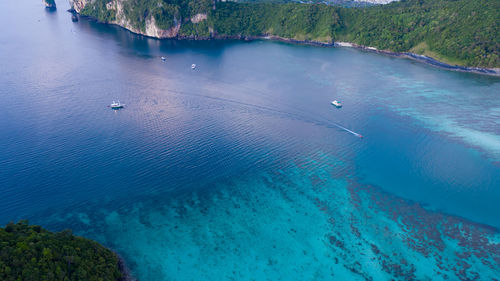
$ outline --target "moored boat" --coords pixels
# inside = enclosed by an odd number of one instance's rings
[[[121,104],[119,100],[118,102],[113,101],[109,107],[112,107],[110,108],[115,110],[119,109],[124,108],[125,104]]]
[[[341,108],[342,106],[342,105],[340,101],[335,100],[331,102],[332,105],[338,108]]]

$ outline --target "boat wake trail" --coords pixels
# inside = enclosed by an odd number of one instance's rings
[[[358,138],[362,138],[364,137],[360,134],[346,128],[336,123],[332,123],[333,125],[337,127],[354,135],[355,136],[360,137]]]
[[[327,127],[332,125],[359,138],[364,138],[361,134],[355,132],[339,124],[325,118],[313,118],[307,117],[307,115],[290,112],[286,110],[281,110],[265,106],[249,103],[239,101],[231,99],[220,97],[204,94],[197,93],[189,91],[184,91],[165,88],[159,88],[151,87],[157,90],[161,89],[162,91],[166,91],[175,94],[200,97],[215,100],[236,104],[253,108],[275,113],[287,116],[296,118],[304,121],[322,125]],[[269,96],[268,94],[262,91],[248,87],[243,87],[247,90],[251,90],[253,94],[254,93],[258,93],[265,96]],[[215,80],[221,84],[224,84],[228,86],[235,86],[230,83],[220,80]],[[295,108],[289,108],[294,110],[298,110]],[[209,78],[213,80],[215,79]]]
[[[278,110],[266,107],[253,104],[244,103],[232,100],[220,98],[222,100],[229,102],[236,103],[244,105],[262,109],[279,113],[283,113],[287,115],[299,117],[303,120],[308,120],[312,121],[316,123],[331,124],[338,128],[351,134],[359,138],[363,138],[363,135],[360,134],[348,129],[341,125],[337,123],[332,122],[324,118],[320,118],[324,121],[320,122],[314,120],[310,120],[310,118],[306,118],[299,114],[295,114],[290,112]],[[269,97],[270,95],[262,91],[249,87],[243,87],[240,85],[238,85],[238,88],[245,88],[253,93],[258,93],[264,96]],[[225,81],[221,80],[216,81],[220,83],[229,86],[234,86],[234,85]],[[207,80],[214,80],[214,77],[203,77]],[[215,97],[209,96],[204,96],[213,99]],[[295,107],[291,109],[296,110]]]
[[[237,104],[267,111],[285,115],[288,116],[293,116],[301,120],[318,124],[322,124],[326,126],[330,124],[357,137],[362,138],[364,137],[360,134],[355,132],[337,123],[326,120],[321,121],[317,119],[316,120],[303,116],[303,115],[280,110],[264,106],[248,103],[238,101],[219,97],[215,97],[208,95],[203,95],[190,92],[174,90],[166,89],[166,91],[177,94],[196,96],[230,103]]]

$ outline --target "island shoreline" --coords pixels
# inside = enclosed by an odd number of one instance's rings
[[[141,33],[135,32],[119,24],[110,22],[101,22],[93,17],[82,15],[74,10],[70,9],[68,12],[79,15],[81,17],[103,24],[113,25],[123,29],[133,34],[142,36],[158,40],[169,40],[204,41],[217,40],[222,41],[226,40],[247,41],[267,40],[299,45],[306,45],[320,47],[331,47],[335,48],[346,47],[384,55],[394,57],[408,59],[438,68],[446,70],[459,72],[480,74],[489,76],[500,77],[500,68],[491,68],[473,67],[447,64],[434,58],[409,52],[395,52],[387,50],[380,50],[369,46],[359,45],[355,43],[338,41],[336,42],[324,42],[312,40],[299,40],[272,35],[249,36],[237,35],[221,35],[213,34],[209,37],[201,36],[186,36],[178,35],[174,37],[166,38],[151,36]]]

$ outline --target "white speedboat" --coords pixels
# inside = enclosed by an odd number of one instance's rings
[[[335,100],[331,102],[332,105],[338,108],[341,108],[342,106],[342,105],[340,101]]]
[[[196,68],[196,64],[192,64],[191,67],[193,70]]]
[[[125,104],[121,104],[119,100],[118,102],[113,101],[110,106],[112,108],[110,109],[115,109],[115,110],[119,109],[124,108]]]
[[[166,59],[166,57],[162,56],[161,59],[163,61],[167,60]]]

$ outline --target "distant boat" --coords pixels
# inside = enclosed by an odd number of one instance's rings
[[[113,101],[109,107],[112,107],[110,108],[115,110],[119,109],[124,108],[125,104],[121,104],[119,100],[118,102]]]
[[[191,67],[193,70],[196,68],[196,64],[192,64]]]
[[[166,57],[162,56],[161,59],[163,61],[167,60],[166,59]]]
[[[340,101],[335,100],[331,102],[332,105],[338,108],[341,108],[342,106],[342,105]]]

